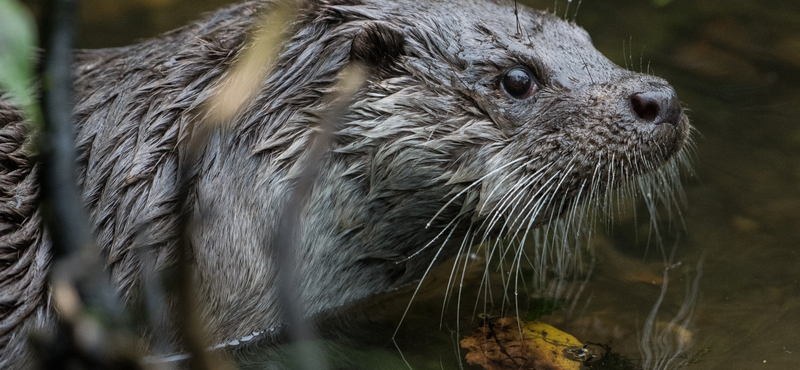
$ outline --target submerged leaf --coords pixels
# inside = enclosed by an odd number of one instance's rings
[[[472,365],[480,366],[488,370],[517,369],[580,370],[583,361],[572,354],[584,346],[574,337],[551,326],[537,321],[529,322],[521,322],[515,317],[506,317],[489,322],[475,330],[472,334],[461,341],[461,346],[469,351],[466,356],[467,362]]]

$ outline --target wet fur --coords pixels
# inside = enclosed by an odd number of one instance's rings
[[[159,269],[170,265],[177,238],[177,177],[182,166],[197,166],[188,203],[195,219],[191,239],[200,307],[213,342],[225,341],[281,324],[274,286],[274,262],[261,248],[272,237],[298,172],[298,165],[320,112],[327,109],[323,94],[353,57],[373,65],[368,78],[338,129],[303,213],[296,275],[301,278],[301,296],[310,315],[419,280],[430,264],[454,256],[465,239],[475,243],[491,237],[510,236],[544,225],[581,204],[596,202],[609,190],[657,169],[676,155],[689,133],[684,116],[679,126],[645,128],[632,117],[625,97],[640,89],[672,89],[662,80],[621,69],[596,52],[584,30],[546,13],[522,9],[517,25],[513,3],[446,1],[325,1],[309,3],[300,15],[275,67],[254,101],[206,144],[197,163],[186,163],[184,148],[230,65],[234,63],[269,1],[251,1],[229,6],[198,22],[134,46],[76,52],[76,117],[81,189],[112,276],[121,296],[130,303],[141,299],[142,260],[153,261]],[[0,99],[2,194],[2,219],[0,306],[2,349],[0,368],[22,349],[18,337],[31,318],[46,315],[46,245],[33,204],[36,191],[31,164],[24,149],[26,134],[19,114]],[[508,96],[498,86],[503,73],[520,64],[533,68],[542,87],[534,101],[520,102]]]
[[[28,129],[19,109],[0,96],[0,190],[0,368],[7,368],[16,361],[23,363],[26,356],[25,333],[34,328],[43,328],[52,316],[47,303],[46,271],[50,258],[45,237],[39,227],[39,219],[36,202],[38,187],[35,168],[30,161],[30,137]]]

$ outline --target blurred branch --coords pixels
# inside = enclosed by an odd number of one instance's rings
[[[302,300],[300,278],[296,273],[299,265],[295,255],[300,248],[300,228],[302,224],[301,213],[309,199],[314,184],[317,180],[320,168],[329,149],[334,130],[339,126],[338,122],[349,106],[353,97],[365,79],[364,68],[357,64],[350,64],[339,74],[337,83],[332,92],[326,97],[328,108],[319,114],[318,126],[312,135],[304,154],[297,165],[301,170],[294,180],[295,184],[286,204],[283,213],[279,215],[278,229],[272,240],[263,244],[272,246],[273,265],[276,271],[277,301],[280,305],[288,327],[290,339],[299,345],[296,359],[302,369],[326,369],[324,351],[312,343],[315,338],[312,322],[307,317],[306,306]]]
[[[74,35],[77,2],[73,0],[51,0],[45,2],[42,44],[45,48],[42,75],[42,107],[44,123],[41,139],[42,179],[42,204],[45,211],[47,226],[52,235],[52,251],[55,257],[61,259],[80,254],[83,249],[93,243],[87,218],[77,186],[76,171],[76,151],[74,147],[74,128],[72,120],[73,102],[72,49]]]
[[[190,193],[204,149],[212,135],[219,130],[224,130],[229,122],[254,99],[272,67],[285,38],[287,30],[296,17],[298,5],[293,1],[280,1],[267,15],[262,21],[261,26],[253,36],[251,46],[243,50],[239,58],[219,84],[219,89],[206,106],[204,119],[195,126],[187,146],[183,166],[179,174],[179,192],[176,212],[181,215],[178,227],[183,232],[177,247],[177,265],[171,280],[171,292],[177,300],[179,313],[176,317],[180,337],[190,355],[188,361],[191,369],[214,369],[224,366],[222,359],[209,353],[207,349],[205,330],[198,312],[193,288],[193,273],[191,263],[191,246],[190,241],[193,225],[190,201]]]
[[[136,368],[133,341],[120,329],[123,322],[123,311],[100,260],[100,252],[94,242],[89,222],[77,184],[76,151],[74,146],[72,53],[77,5],[76,0],[51,0],[45,2],[41,44],[45,49],[41,74],[42,92],[41,105],[43,124],[39,143],[41,167],[40,177],[41,191],[40,204],[44,223],[50,234],[51,250],[53,258],[50,276],[53,305],[58,314],[55,336],[39,345],[41,364],[46,369],[68,368]]]

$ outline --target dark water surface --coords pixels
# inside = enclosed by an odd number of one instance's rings
[[[682,209],[683,225],[660,218],[662,247],[646,236],[652,231],[644,212],[622,215],[595,238],[593,273],[577,297],[576,304],[540,318],[586,342],[602,343],[647,368],[655,368],[640,349],[649,313],[660,295],[665,258],[675,265],[669,274],[669,287],[654,324],[658,329],[671,320],[686,301],[685,293],[700,272],[698,300],[690,302],[695,311],[693,324],[680,334],[693,345],[677,355],[696,369],[800,369],[800,130],[800,2],[793,0],[776,1],[688,0],[659,1],[583,0],[576,21],[589,31],[598,49],[618,64],[664,77],[676,88],[696,129],[695,175],[684,178],[687,206]],[[410,291],[379,297],[351,312],[352,319],[337,319],[349,337],[330,346],[343,357],[368,363],[361,368],[406,369],[403,357],[416,369],[451,369],[460,367],[458,340],[481,321],[472,313],[484,311],[483,300],[476,297],[483,269],[480,262],[467,274],[461,302],[461,322],[457,324],[455,296],[443,312],[443,293],[452,264],[448,262],[426,283],[397,334],[397,349],[390,339],[409,301]],[[80,47],[120,46],[178,26],[226,2],[222,0],[141,0],[131,1],[87,0],[83,2]],[[536,2],[537,7],[557,10],[572,19],[574,9],[565,12],[566,0]],[[261,350],[240,352],[240,357],[254,361],[273,355]],[[652,356],[672,356],[673,346]],[[502,314],[502,303],[487,310]],[[659,346],[644,344],[653,351]]]

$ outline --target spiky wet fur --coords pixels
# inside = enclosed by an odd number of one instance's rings
[[[46,239],[39,227],[39,217],[36,205],[38,186],[36,179],[36,167],[30,161],[31,136],[18,107],[10,104],[7,98],[0,94],[0,169],[0,368],[9,368],[12,364],[23,365],[27,362],[27,349],[24,341],[26,333],[31,329],[45,327],[52,315],[47,304],[46,270],[50,260]]]
[[[529,231],[558,222],[559,216],[576,223],[582,205],[607,204],[611,192],[641,184],[668,195],[674,170],[658,170],[678,152],[689,133],[685,116],[678,125],[646,126],[633,117],[626,97],[641,89],[671,89],[664,80],[619,69],[597,52],[583,30],[551,15],[522,8],[517,18],[513,3],[470,1],[308,1],[295,24],[274,68],[255,99],[207,143],[196,163],[188,163],[183,150],[230,65],[237,59],[268,1],[253,0],[227,7],[201,21],[140,44],[122,48],[76,52],[76,118],[81,188],[108,266],[121,297],[133,304],[142,297],[141,275],[143,258],[162,268],[172,263],[177,237],[177,175],[184,166],[196,167],[188,206],[195,219],[190,236],[200,308],[212,342],[222,342],[282,323],[273,283],[274,263],[268,245],[299,170],[297,165],[326,101],[321,97],[351,58],[351,44],[359,33],[370,27],[401,36],[394,55],[375,67],[339,126],[302,215],[296,274],[301,279],[299,293],[310,315],[421,279],[430,266],[497,237],[524,240]],[[541,89],[534,99],[519,101],[504,93],[499,82],[505,72],[521,64],[535,71]],[[5,203],[1,211],[24,209],[25,249],[46,261],[44,240],[33,208],[19,208]],[[29,317],[47,305],[41,263],[18,276],[37,282],[20,306]],[[516,269],[524,256],[518,247],[496,244],[486,250],[493,254],[515,253]],[[549,251],[539,264],[547,265],[567,252]],[[2,295],[20,295],[17,285],[4,285]],[[16,333],[25,320],[7,321]],[[0,361],[8,361],[16,353],[2,350]],[[19,118],[1,122],[9,129]],[[636,180],[649,172],[651,180]]]

